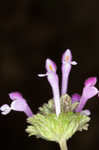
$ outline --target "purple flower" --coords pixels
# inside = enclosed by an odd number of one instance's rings
[[[52,60],[48,59],[46,59],[46,65],[45,63],[46,71],[47,71],[46,74],[40,74],[37,76],[42,77],[47,76],[47,78],[52,88],[54,101],[55,105],[56,115],[58,116],[60,113],[60,99],[59,88],[59,84],[58,75],[56,73],[56,69],[57,71],[56,65]]]
[[[13,92],[9,94],[9,96],[12,101],[10,106],[7,104],[5,104],[0,107],[1,113],[1,114],[6,115],[12,110],[16,111],[20,111],[24,112],[27,116],[28,117],[32,117],[33,115],[32,111],[31,110],[26,101],[21,94],[22,93],[17,92]]]
[[[61,95],[63,95],[67,93],[68,80],[71,68],[71,65],[75,65],[78,63],[74,61],[72,61],[72,55],[70,50],[68,48],[64,53],[62,57],[62,69],[61,67],[62,73],[62,82]]]
[[[80,98],[79,102],[80,100],[80,102],[77,108],[76,107],[76,112],[81,112],[83,109],[85,105],[88,100],[89,99],[98,94],[99,92],[97,88],[96,89],[95,85],[97,81],[97,78],[95,77],[91,77],[89,78],[85,81],[83,90],[82,95]]]
[[[80,95],[77,93],[76,93],[72,95],[72,103],[79,102],[80,100]]]

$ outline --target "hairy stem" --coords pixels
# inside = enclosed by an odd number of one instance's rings
[[[59,142],[60,148],[62,150],[68,150],[68,149],[67,145],[66,140],[62,139],[64,140],[62,140]]]

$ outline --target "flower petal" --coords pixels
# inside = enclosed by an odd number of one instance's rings
[[[12,100],[13,100],[11,104],[11,109],[17,111],[22,111],[29,117],[33,116],[33,114],[25,99],[23,97],[21,93],[17,92],[11,92],[9,95],[9,96],[11,99]]]
[[[83,97],[88,100],[89,99],[93,97],[99,93],[98,89],[95,87],[85,87],[83,90],[83,92],[82,97]]]
[[[17,111],[24,111],[24,109],[26,109],[27,104],[25,100],[23,99],[19,99],[21,100],[16,100],[11,103],[11,109]]]
[[[11,108],[12,110],[24,112],[28,117],[32,117],[33,115],[33,114],[25,99],[20,99],[13,101],[11,104]]]
[[[91,113],[90,111],[86,109],[86,110],[81,111],[80,114],[88,116],[92,114]]]
[[[19,92],[12,92],[8,94],[10,95],[9,96],[11,100],[15,100],[21,98],[23,98],[22,94]]]
[[[56,73],[52,72],[53,73],[48,73],[48,77],[47,78],[52,88],[53,96],[55,105],[56,115],[58,116],[60,113],[60,99],[59,86],[59,82],[58,77]]]
[[[63,95],[67,93],[68,82],[69,76],[71,70],[71,66],[74,65],[78,64],[77,63],[76,61],[72,61],[72,54],[70,50],[68,49],[67,49],[62,56],[62,68],[61,66],[62,74],[62,84],[61,91],[61,95]]]
[[[52,60],[48,58],[47,60],[46,58],[46,64],[45,65],[47,72],[56,72],[57,68],[56,65]]]
[[[96,84],[97,80],[97,78],[95,77],[91,77],[87,79],[84,84],[86,86],[94,86]]]
[[[72,55],[70,50],[68,49],[67,49],[62,56],[62,63],[70,63],[72,60]]]
[[[76,65],[79,64],[75,61],[72,61],[71,63],[72,65]]]
[[[59,84],[58,75],[56,73],[57,68],[55,63],[50,59],[48,59],[50,58],[46,59],[45,65],[47,73],[46,71],[46,74],[42,75],[44,74],[39,74],[39,77],[42,77],[47,76],[47,78],[52,88],[53,96],[55,105],[56,115],[58,116],[60,113],[60,97],[59,88]]]
[[[96,79],[94,78],[95,79],[90,78],[89,79],[85,81],[85,87],[83,89],[82,95],[80,99],[80,102],[77,108],[76,107],[76,112],[81,112],[85,105],[88,100],[89,99],[93,97],[99,93],[98,89],[93,85],[96,83]]]
[[[0,107],[1,113],[1,114],[6,115],[9,113],[10,113],[11,109],[8,104],[5,104]]]
[[[38,74],[38,77],[43,77],[47,76],[47,74]]]
[[[76,93],[72,95],[72,103],[79,102],[80,100],[80,95],[77,93]]]

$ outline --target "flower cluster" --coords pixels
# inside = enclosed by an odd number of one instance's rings
[[[59,87],[59,79],[57,73],[56,74],[57,69],[56,65],[52,60],[48,58],[45,63],[46,73],[44,74],[38,74],[39,77],[44,77],[46,76],[51,87],[52,88],[53,98],[46,103],[41,107],[39,107],[39,111],[37,114],[33,114],[33,113],[26,101],[23,97],[21,93],[17,92],[12,92],[8,95],[12,101],[10,105],[6,104],[2,105],[0,109],[2,115],[7,115],[11,110],[24,112],[25,113],[27,117],[27,121],[29,124],[27,127],[26,132],[29,133],[29,136],[35,135],[38,139],[38,137],[51,141],[54,141],[58,143],[59,143],[61,150],[67,150],[66,141],[73,136],[76,131],[88,130],[88,123],[90,119],[89,115],[91,114],[89,110],[83,110],[85,105],[88,100],[94,96],[99,95],[99,91],[95,86],[97,79],[96,77],[90,77],[84,82],[84,86],[82,92],[82,96],[77,93],[74,94],[70,97],[67,93],[69,76],[71,69],[72,65],[77,65],[77,61],[72,61],[72,56],[71,52],[68,48],[64,53],[62,57],[62,64],[61,68],[62,74],[61,93]]]
[[[56,65],[50,58],[46,59],[45,67],[46,69],[46,74],[41,74],[37,75],[40,77],[44,77],[47,76],[48,81],[50,84],[52,88],[54,104],[55,105],[55,109],[57,117],[60,115],[61,111],[60,97],[62,96],[63,95],[67,94],[68,82],[69,76],[71,69],[72,65],[76,65],[77,63],[76,61],[72,61],[72,55],[70,50],[68,48],[64,53],[62,57],[62,68],[61,66],[62,73],[62,77],[61,92],[61,96],[60,95],[59,86],[59,81],[57,73],[56,74],[57,69]],[[73,111],[78,112],[82,113],[80,114],[90,115],[90,111],[88,110],[83,110],[84,107],[87,101],[87,100],[91,98],[99,93],[98,89],[95,87],[96,81],[97,83],[97,78],[95,77],[89,77],[85,82],[81,97],[79,94],[76,93],[71,96],[72,103],[78,102],[79,103],[75,110]],[[12,101],[11,105],[5,104],[4,105],[0,107],[1,113],[1,114],[5,115],[9,113],[12,110],[18,111],[22,111],[28,116],[26,117],[30,117],[34,116],[33,112],[31,110],[26,101],[23,97],[19,92],[13,92],[9,94],[9,96]]]

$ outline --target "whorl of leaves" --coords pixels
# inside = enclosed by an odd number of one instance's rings
[[[73,104],[71,102],[71,98],[67,95],[63,95],[65,96],[62,96],[60,101],[61,103],[61,112],[59,116],[57,117],[55,113],[55,110],[54,103],[53,99],[49,100],[48,103],[44,104],[43,106],[39,108],[39,112],[33,117],[28,118],[27,121],[30,125],[29,124],[26,130],[29,134],[29,136],[35,135],[38,139],[39,137],[50,141],[54,141],[58,142],[62,139],[68,140],[73,134],[77,131],[87,130],[88,128],[88,123],[90,119],[88,116],[80,114],[81,113],[75,113],[74,111],[78,104],[77,102]]]

